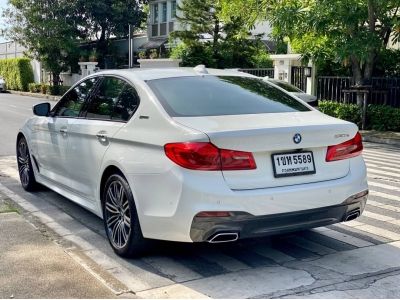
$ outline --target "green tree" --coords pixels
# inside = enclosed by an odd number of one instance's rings
[[[379,53],[386,48],[391,38],[393,43],[400,41],[400,0],[394,0],[270,0],[247,0],[245,7],[242,0],[222,0],[222,19],[229,19],[231,15],[239,15],[246,19],[248,25],[252,25],[258,20],[268,20],[274,28],[274,34],[280,37],[287,36],[293,47],[303,55],[305,59],[324,60],[333,59],[351,67],[354,80],[357,85],[366,85],[370,82]]]
[[[129,24],[136,28],[142,26],[147,16],[146,11],[146,0],[104,0],[100,1],[96,0],[75,0],[77,3],[77,8],[80,13],[79,18],[81,34],[86,37],[86,40],[96,40],[96,53],[100,68],[104,67],[104,59],[106,55],[110,54],[110,37],[124,38],[128,37],[129,29]]]
[[[25,0],[10,0],[11,7],[4,14],[8,24],[7,35],[28,49],[27,55],[42,62],[46,70],[51,72],[54,86],[59,84],[59,74],[64,71],[68,70],[72,63],[76,63],[78,55],[77,53],[76,40],[79,35],[76,22],[75,8],[71,1],[65,0],[41,0],[37,1]]]
[[[184,28],[183,30],[176,31],[172,33],[172,36],[179,39],[190,48],[197,50],[196,52],[206,52],[200,49],[210,46],[212,50],[212,62],[209,63],[213,66],[217,64],[220,57],[219,50],[219,46],[222,36],[223,29],[218,15],[220,14],[221,8],[219,1],[209,0],[183,0],[181,4],[176,7],[180,13],[176,16]],[[210,40],[205,43],[201,40],[206,36],[211,37]]]
[[[221,1],[217,0],[183,0],[178,7],[179,14],[177,18],[183,26],[182,30],[173,32],[172,37],[184,43],[173,50],[172,57],[176,57],[183,58],[183,65],[192,65],[195,63],[200,62],[210,67],[226,68],[239,67],[250,67],[260,64],[264,64],[267,54],[265,48],[261,43],[259,39],[252,39],[249,29],[241,16],[233,16],[224,22],[219,19],[222,11]]]

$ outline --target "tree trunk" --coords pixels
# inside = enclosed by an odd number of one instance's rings
[[[98,66],[100,69],[104,69],[105,63],[104,59],[107,53],[107,49],[106,30],[106,26],[101,26],[101,34],[99,39],[97,43],[96,52],[97,50],[97,56]]]
[[[213,57],[218,67],[219,65],[219,57],[218,48],[219,40],[220,26],[220,22],[219,18],[215,16],[214,22],[213,41],[213,46],[212,44],[213,52]]]
[[[52,72],[52,84],[53,86],[57,86],[60,85],[60,73],[54,72]]]
[[[373,46],[369,50],[365,64],[363,80],[363,85],[370,85],[372,77],[374,66],[376,54],[376,50]],[[375,13],[374,0],[368,0],[368,26],[370,33],[374,35],[375,34],[376,26],[376,20]]]
[[[356,57],[355,56],[351,56],[352,70],[353,74],[354,84],[356,86],[362,86],[364,81],[363,78],[362,73],[360,60]],[[363,102],[363,95],[359,93],[357,93],[357,105],[362,106]]]

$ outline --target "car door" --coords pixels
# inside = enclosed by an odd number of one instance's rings
[[[90,93],[94,87],[97,79],[91,78],[78,84],[65,95],[62,98],[52,110],[49,117],[41,119],[35,127],[39,130],[36,136],[37,154],[37,159],[39,167],[39,173],[46,179],[68,187],[70,184],[70,179],[67,170],[68,161],[67,160],[67,152],[69,140],[69,136],[68,132],[70,128],[71,121],[79,117],[83,106]]]
[[[91,97],[85,113],[85,118],[75,119],[70,126],[69,135],[70,140],[68,153],[69,169],[70,176],[72,180],[71,186],[76,193],[80,194],[90,201],[96,200],[96,194],[100,169],[103,157],[108,148],[114,143],[118,143],[113,138],[117,131],[123,127],[133,114],[137,108],[139,103],[139,98],[135,88],[121,78],[106,76],[101,79],[96,90]]]

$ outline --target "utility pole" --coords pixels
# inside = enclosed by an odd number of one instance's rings
[[[129,61],[129,68],[133,68],[134,61],[133,54],[133,38],[134,28],[133,26],[129,24],[129,36],[128,41]]]

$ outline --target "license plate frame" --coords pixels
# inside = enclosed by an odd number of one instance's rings
[[[274,177],[276,178],[289,177],[307,175],[311,175],[316,174],[316,170],[314,156],[312,151],[302,151],[298,152],[280,153],[275,153],[271,155],[273,169]],[[284,173],[278,173],[277,170],[276,162],[275,157],[280,156],[291,156],[291,157],[295,155],[307,155],[310,154],[311,156],[313,169],[311,170],[298,172]]]

